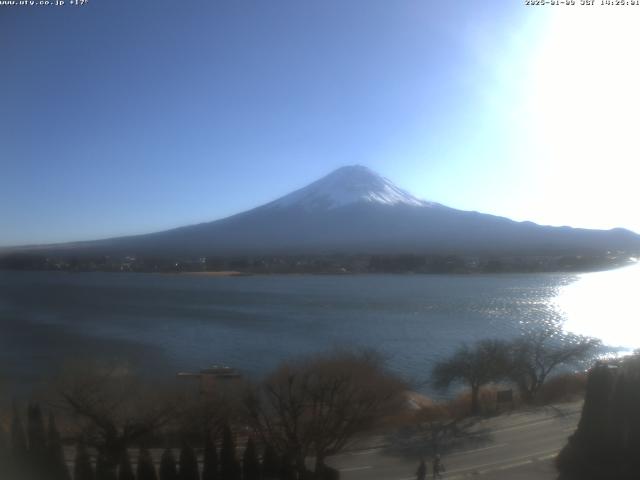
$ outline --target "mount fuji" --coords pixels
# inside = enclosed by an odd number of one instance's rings
[[[364,166],[347,166],[339,169],[311,184],[265,205],[220,220],[149,234],[94,241],[33,247],[28,249],[52,254],[149,255],[202,256],[215,255],[323,254],[330,253],[361,254],[396,253],[439,254],[558,255],[601,254],[612,251],[640,253],[640,235],[624,229],[602,230],[541,226],[531,222],[515,222],[507,218],[450,208],[440,204],[419,199]]]

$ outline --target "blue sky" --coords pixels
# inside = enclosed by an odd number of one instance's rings
[[[262,204],[310,182],[342,165],[365,164],[418,196],[452,206],[549,224],[604,228],[623,226],[640,232],[636,167],[640,101],[636,27],[640,9],[532,8],[513,1],[459,2],[351,0],[346,1],[92,0],[84,7],[0,7],[0,245],[80,240],[147,232],[220,218]]]

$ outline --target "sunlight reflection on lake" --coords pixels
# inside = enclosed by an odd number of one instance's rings
[[[640,263],[620,269],[580,275],[576,281],[560,288],[558,296],[554,300],[556,308],[564,314],[566,319],[563,327],[569,332],[596,337],[608,345],[629,351],[640,347],[640,305],[638,296],[640,292]]]
[[[13,380],[27,385],[45,376],[54,375],[66,359],[95,357],[128,361],[142,371],[165,376],[181,370],[202,368],[215,363],[227,363],[253,376],[263,375],[284,360],[338,346],[375,348],[388,356],[390,368],[413,380],[424,381],[433,363],[452,354],[462,344],[489,338],[511,339],[538,327],[563,324],[568,331],[598,337],[607,345],[626,351],[640,347],[640,304],[636,298],[640,277],[640,264],[623,269],[587,274],[561,273],[454,275],[339,275],[216,277],[95,272],[71,274],[63,272],[0,272],[0,366],[9,364]]]

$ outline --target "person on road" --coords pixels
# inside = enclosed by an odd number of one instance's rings
[[[445,470],[444,466],[441,460],[440,454],[436,454],[434,458],[433,465],[433,479],[442,478],[442,474]]]
[[[416,472],[417,480],[426,480],[427,472],[427,467],[424,458],[422,458],[420,462],[419,466]]]

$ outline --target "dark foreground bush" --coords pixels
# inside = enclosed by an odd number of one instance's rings
[[[640,401],[640,357],[636,356],[613,363],[600,363],[589,372],[586,389],[585,402],[578,428],[558,457],[556,463],[562,480],[637,480],[640,476]]]

